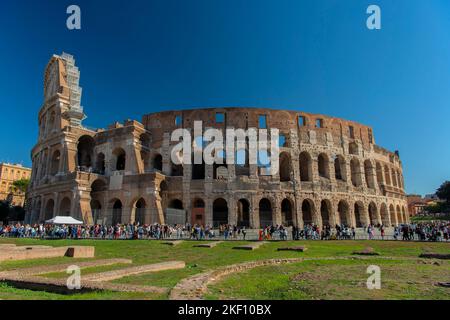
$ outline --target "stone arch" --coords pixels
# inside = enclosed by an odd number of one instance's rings
[[[292,226],[294,225],[293,220],[293,205],[290,200],[291,199],[286,198],[282,200],[281,205],[282,225],[287,226]]]
[[[367,159],[367,160],[364,161],[364,170],[366,183],[367,187],[373,189],[375,188],[374,173],[374,168],[371,161]]]
[[[239,200],[238,199],[237,208],[237,225],[241,227],[249,227],[250,225],[250,204],[248,200],[243,198]]]
[[[337,180],[346,181],[346,163],[345,158],[341,155],[337,155],[334,160],[335,178]]]
[[[71,202],[70,198],[66,197],[64,197],[60,203],[58,215],[65,216],[70,216],[71,214]]]
[[[332,207],[331,202],[327,199],[323,199],[321,202],[321,207],[320,209],[321,211],[322,227],[329,226],[331,226],[331,221]]]
[[[351,175],[351,179],[353,186],[357,187],[361,186],[362,182],[361,175],[361,169],[359,160],[356,158],[352,158],[350,163]]]
[[[228,205],[226,200],[222,198],[218,198],[214,200],[213,205],[213,227],[217,227],[224,224],[228,224]]]
[[[354,205],[354,212],[356,227],[360,228],[365,226],[366,222],[364,215],[365,215],[365,210],[363,202],[359,201],[356,201]]]
[[[78,167],[82,170],[84,170],[92,168],[93,164],[93,156],[94,152],[95,142],[94,138],[88,135],[82,135],[78,140],[77,149],[77,153]]]
[[[407,223],[409,219],[408,218],[410,217],[407,217],[406,211],[405,207],[402,207],[402,212],[403,218],[405,223]]]
[[[397,177],[396,172],[394,168],[391,169],[391,173],[392,185],[395,187],[397,187],[398,183],[397,185]]]
[[[59,172],[59,168],[61,159],[61,154],[59,150],[55,150],[52,155],[50,167],[50,174],[53,176],[57,174]]]
[[[385,164],[384,169],[385,181],[386,185],[391,185],[391,180],[389,167],[386,165]]]
[[[384,226],[388,226],[390,225],[390,221],[388,212],[387,205],[384,203],[382,203],[380,208],[380,212],[382,223]]]
[[[133,222],[138,223],[142,225],[143,224],[145,223],[146,202],[142,197],[141,197],[135,202],[132,208],[132,217],[134,217],[134,221],[130,221]]]
[[[399,220],[398,220],[396,215],[394,206],[391,204],[389,207],[389,211],[390,215],[391,225],[397,225],[399,222]]]
[[[264,228],[264,227],[273,225],[273,212],[272,205],[270,200],[266,198],[262,198],[259,203],[259,211],[260,227]]]
[[[314,219],[315,209],[314,202],[310,199],[304,199],[302,203],[302,216],[304,225],[311,225],[314,223]]]
[[[343,200],[340,200],[338,204],[338,211],[340,223],[342,225],[349,226],[352,224],[351,222],[349,205],[348,205],[347,201]]]
[[[113,170],[121,171],[125,170],[126,166],[126,153],[124,149],[122,148],[117,148],[112,152],[114,159],[113,163],[114,167]]]
[[[300,176],[301,181],[312,181],[312,161],[311,157],[309,153],[305,151],[302,151],[299,156]]]
[[[51,219],[52,218],[54,213],[54,209],[55,203],[53,199],[49,199],[46,204],[44,212],[44,219],[47,220]]]
[[[122,222],[122,211],[123,207],[122,202],[120,199],[115,198],[111,200],[110,200],[109,204],[111,208],[112,212],[112,218],[111,222],[113,226]]]
[[[403,218],[400,210],[400,206],[398,204],[396,208],[396,212],[397,218],[399,223],[403,223],[405,222]]]
[[[318,157],[318,171],[319,177],[325,178],[328,179],[330,178],[329,165],[329,159],[328,155],[324,153],[320,153]]]
[[[368,207],[369,218],[370,222],[373,226],[377,226],[379,223],[377,215],[378,213],[376,204],[374,202],[370,202],[369,206]]]
[[[168,208],[182,210],[184,209],[182,200],[175,198],[176,199],[172,199],[169,203]]]
[[[292,170],[291,165],[291,159],[290,155],[286,152],[282,152],[279,157],[279,169],[280,181],[284,182],[287,181],[291,181],[291,174]]]
[[[205,203],[203,199],[199,198],[194,198],[192,204],[191,220],[193,224],[202,225],[200,226],[205,225]]]
[[[100,201],[96,199],[91,199],[90,204],[91,212],[94,224],[95,223],[97,223],[98,219],[102,216],[101,212],[102,208],[102,205]]]
[[[380,188],[383,183],[383,171],[382,167],[379,162],[376,162],[376,173],[378,186],[379,186]]]

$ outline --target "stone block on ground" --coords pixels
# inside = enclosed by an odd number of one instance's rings
[[[67,248],[65,255],[65,256],[69,257],[78,258],[93,258],[95,255],[95,247],[93,246],[72,246]]]
[[[307,249],[307,247],[299,246],[295,246],[297,247],[282,247],[277,249],[277,251],[288,251],[305,252]]]
[[[367,247],[360,251],[353,251],[352,255],[360,255],[375,256],[379,255],[379,253],[374,251],[374,249],[370,247]]]
[[[449,288],[450,288],[450,282],[440,282],[438,283],[437,284],[437,285],[442,287]]]
[[[171,241],[165,241],[162,243],[166,245],[175,246],[180,244],[184,241],[182,240],[175,240]]]
[[[223,241],[214,241],[216,242],[203,243],[197,244],[192,247],[207,248],[212,248],[216,246]]]
[[[233,247],[233,249],[242,250],[255,250],[257,249],[265,243],[266,242],[253,242],[243,245]]]
[[[448,260],[450,259],[450,254],[446,254],[430,253],[422,253],[422,254],[418,256],[421,258],[437,259],[441,259]]]

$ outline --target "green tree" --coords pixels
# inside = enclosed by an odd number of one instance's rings
[[[447,203],[450,203],[450,181],[446,181],[437,189],[436,194],[440,199],[446,200]]]
[[[12,185],[18,190],[24,193],[27,191],[28,186],[30,182],[30,180],[28,179],[22,179],[14,181]]]

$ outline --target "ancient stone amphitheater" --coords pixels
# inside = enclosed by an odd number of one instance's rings
[[[81,89],[78,85],[79,72],[71,55],[53,56],[46,69],[44,83],[44,103],[39,113],[39,139],[32,151],[33,165],[31,187],[28,193],[28,208],[27,221],[32,222],[42,221],[57,215],[68,215],[82,219],[87,223],[104,223],[109,224],[134,222],[145,223],[196,223],[215,226],[226,223],[255,228],[273,224],[296,225],[313,224],[333,226],[340,223],[357,227],[373,224],[396,225],[408,220],[401,161],[397,152],[391,152],[377,145],[371,128],[355,122],[317,114],[294,111],[248,108],[212,108],[161,112],[144,115],[142,121],[129,120],[111,125],[105,129],[91,129],[83,126],[84,112],[80,105]],[[278,128],[280,133],[279,172],[275,175],[266,175],[258,164],[238,163],[225,165],[209,164],[175,165],[170,156],[175,142],[170,142],[170,135],[177,127],[192,130],[194,121],[202,121],[204,128],[215,128],[223,131],[227,128]]]

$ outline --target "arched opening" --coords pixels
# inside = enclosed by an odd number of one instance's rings
[[[383,171],[381,166],[380,163],[377,162],[376,165],[376,170],[377,182],[380,188],[383,183]]]
[[[394,226],[398,224],[399,222],[399,221],[396,216],[395,211],[395,209],[393,205],[391,204],[389,207],[390,217],[391,221],[391,225],[395,225]]]
[[[135,217],[134,222],[139,224],[141,225],[145,223],[145,219],[146,203],[144,199],[142,198],[140,198],[135,204],[134,209],[135,213]]]
[[[349,154],[356,155],[358,155],[359,151],[358,149],[358,145],[354,142],[351,142],[349,145]]]
[[[85,171],[89,170],[93,165],[92,161],[95,143],[95,141],[92,136],[85,135],[81,137],[78,139],[77,152],[78,165],[80,169],[80,170]]]
[[[279,169],[280,181],[283,182],[291,181],[291,171],[292,173],[291,164],[291,160],[289,155],[287,152],[283,152],[280,154],[279,161]]]
[[[213,179],[223,180],[227,180],[228,178],[228,166],[225,164],[220,164],[214,163],[213,166]]]
[[[347,226],[351,226],[349,210],[349,206],[347,202],[343,200],[341,200],[338,204],[338,212],[341,225]]]
[[[364,218],[364,207],[363,203],[358,201],[358,202],[355,203],[354,208],[354,213],[355,217],[356,227],[360,228],[365,226],[366,222]]]
[[[122,215],[122,202],[118,199],[114,199],[116,200],[112,200],[113,205],[112,210],[112,225],[115,225],[121,223]]]
[[[386,164],[384,168],[385,181],[386,185],[391,185],[391,180],[389,167]]]
[[[67,197],[66,197],[61,201],[59,210],[58,215],[63,216],[70,216],[71,210],[71,202],[69,198]]]
[[[401,214],[400,208],[398,205],[396,208],[397,218],[399,223],[403,223],[405,222]]]
[[[205,162],[202,155],[202,162],[201,164],[197,164],[193,162],[192,169],[192,179],[195,180],[201,180],[205,179]]]
[[[162,171],[162,165],[163,167],[162,160],[162,156],[159,154],[158,154],[153,157],[152,166],[154,170]]]
[[[380,213],[382,221],[382,223],[384,226],[388,226],[390,225],[389,216],[386,204],[384,203],[383,203],[380,208]]]
[[[393,168],[391,171],[392,182],[394,187],[397,187],[398,183],[397,185],[397,177],[396,172]]]
[[[361,178],[361,171],[359,159],[353,158],[350,163],[351,169],[351,178],[353,186],[357,187],[361,186],[362,183]]]
[[[104,174],[105,172],[105,156],[103,153],[99,153],[96,158],[95,172],[99,174]]]
[[[228,224],[228,210],[227,201],[222,198],[218,198],[220,199],[216,199],[213,203],[213,227],[217,227],[221,225]]]
[[[181,200],[177,199],[172,199],[174,200],[171,200],[168,207],[172,209],[184,210],[183,209],[183,204]]]
[[[300,177],[301,181],[312,181],[312,163],[311,156],[305,151],[304,151],[300,154],[299,158],[300,172]]]
[[[292,226],[293,224],[292,202],[288,199],[284,199],[281,203],[282,224],[284,226]]]
[[[337,155],[334,161],[335,177],[336,180],[346,181],[346,175],[345,160],[343,156],[339,155]]]
[[[102,207],[100,201],[95,199],[92,199],[90,202],[91,212],[94,224],[95,223],[102,223],[98,221],[100,219],[101,215],[101,211]]]
[[[330,178],[329,169],[329,159],[327,155],[323,153],[320,153],[318,157],[318,172],[320,177],[328,179]]]
[[[205,221],[204,217],[205,213],[205,203],[202,199],[196,198],[198,199],[194,199],[193,203],[192,214],[192,223],[194,224],[201,225],[201,226],[205,225]]]
[[[50,173],[52,176],[56,175],[59,171],[60,159],[61,155],[59,150],[56,150],[53,154],[51,160]]]
[[[47,202],[44,213],[45,217],[45,220],[48,220],[52,218],[54,213],[54,201],[53,199],[49,199]]]
[[[402,207],[402,210],[403,220],[406,224],[408,221],[408,216],[407,218],[405,207]]]
[[[313,224],[314,205],[312,201],[308,199],[305,199],[302,203],[302,214],[303,222],[304,226]]]
[[[379,223],[377,215],[377,208],[374,202],[371,202],[369,205],[369,213],[370,223],[374,226],[380,225],[379,224]]]
[[[272,210],[271,201],[266,198],[264,198],[260,200],[259,205],[259,209],[260,227],[263,228],[267,226],[271,226],[273,225],[272,214]]]
[[[121,148],[118,148],[113,151],[113,155],[115,159],[115,165],[114,170],[120,171],[125,170],[126,162],[126,155],[125,151]]]
[[[365,178],[366,182],[368,188],[370,188],[374,189],[375,187],[374,175],[373,166],[370,160],[365,160],[364,165]]]
[[[237,225],[241,227],[249,227],[250,225],[250,206],[249,202],[245,199],[241,199],[238,201],[237,208]]]
[[[331,213],[331,204],[329,200],[322,200],[321,203],[321,211],[322,227],[329,226],[331,225],[330,221]]]

